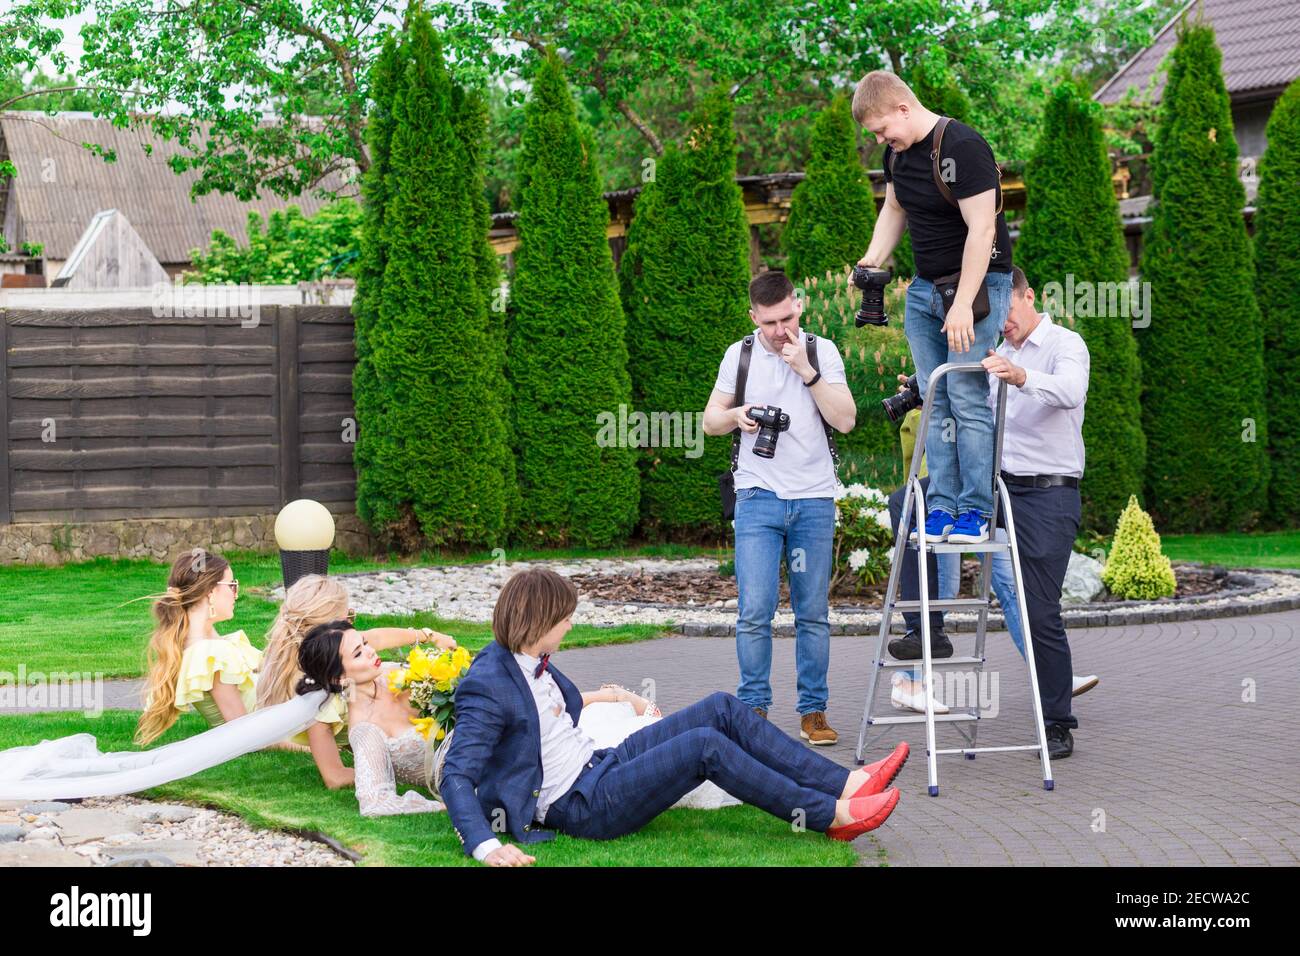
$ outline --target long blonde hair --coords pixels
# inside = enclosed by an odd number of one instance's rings
[[[285,702],[295,696],[295,686],[302,675],[298,661],[298,651],[306,634],[316,625],[345,618],[347,612],[349,596],[346,587],[336,579],[320,575],[305,575],[290,587],[269,632],[260,670],[257,688],[257,708],[262,708]]]
[[[208,597],[230,566],[226,559],[197,547],[175,558],[168,577],[168,587],[163,594],[146,596],[153,599],[152,611],[157,623],[152,633],[146,653],[146,706],[139,720],[135,736],[137,744],[144,746],[155,740],[176,721],[178,714],[175,704],[177,682],[189,627],[188,615],[191,608]]]

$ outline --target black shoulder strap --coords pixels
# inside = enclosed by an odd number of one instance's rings
[[[952,206],[959,208],[959,205],[940,173],[940,150],[945,129],[952,120],[948,117],[941,117],[936,125],[934,136],[934,143],[930,154],[932,166],[932,176],[938,190]],[[998,201],[995,216],[1002,212],[1003,204],[1003,196],[1001,186],[1002,168],[994,162],[998,175],[997,191]]]
[[[840,460],[832,428],[821,415],[818,408],[819,419],[821,418],[827,439],[830,452],[837,472],[840,464]],[[815,335],[811,333],[806,333],[807,352],[810,364],[815,372],[820,372],[817,350],[817,340]]]
[[[743,405],[747,377],[754,340],[754,334],[749,334],[743,339],[739,362],[732,407],[738,407]],[[742,430],[738,426],[733,432],[733,438],[730,470],[734,472],[738,466]]]

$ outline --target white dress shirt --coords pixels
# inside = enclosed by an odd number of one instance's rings
[[[569,790],[591,758],[595,748],[593,740],[575,724],[566,709],[563,693],[548,670],[543,672],[540,678],[533,676],[541,658],[515,652],[515,658],[533,695],[538,710],[543,778],[536,807],[535,820],[542,823],[549,807]],[[482,841],[471,853],[480,863],[489,853],[502,845],[498,838]]]
[[[1081,335],[1056,323],[1043,312],[1039,324],[1017,349],[1005,338],[996,350],[997,354],[1025,370],[1026,380],[1022,386],[1007,386],[1006,420],[1001,463],[1002,470],[1014,475],[1066,475],[1081,478],[1084,470],[1085,452],[1082,431],[1090,367],[1089,353]],[[990,403],[995,410],[1000,379],[990,373]]]

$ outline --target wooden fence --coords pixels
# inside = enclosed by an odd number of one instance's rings
[[[77,521],[141,517],[201,517],[270,513],[294,498],[307,497],[351,511],[354,502],[352,373],[354,356],[352,316],[347,306],[271,306],[262,306],[255,318],[160,316],[147,307],[94,310],[6,310],[0,318],[0,522]]]

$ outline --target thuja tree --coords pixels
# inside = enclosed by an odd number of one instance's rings
[[[591,132],[580,125],[561,61],[550,51],[536,76],[526,111],[520,167],[518,245],[511,297],[508,367],[513,391],[513,420],[522,502],[518,534],[523,541],[605,546],[625,538],[636,523],[639,492],[634,450],[618,435],[601,431],[601,419],[631,404],[624,320],[607,234],[608,218]]]
[[[457,133],[451,80],[427,14],[417,13],[411,22],[405,64],[395,101],[381,239],[387,252],[376,319],[366,332],[371,368],[381,396],[384,436],[369,466],[380,471],[369,503],[370,521],[381,532],[410,544],[482,546],[502,539],[505,507],[499,444],[503,436],[493,392],[496,375],[485,298],[478,285],[475,255],[477,233],[462,140]]]
[[[1297,367],[1300,363],[1300,205],[1295,194],[1300,182],[1300,80],[1294,81],[1275,105],[1267,127],[1267,148],[1260,162],[1255,221],[1256,292],[1263,320],[1265,353],[1268,357],[1267,397],[1269,422],[1268,447],[1271,463],[1269,510],[1273,522],[1296,526],[1300,515],[1300,390],[1296,389]]]
[[[622,298],[627,316],[634,399],[638,409],[693,417],[706,406],[726,348],[755,327],[748,317],[748,229],[741,188],[735,182],[736,151],[730,101],[721,90],[706,95],[692,117],[683,144],[669,144],[655,169],[655,178],[637,198],[620,267]],[[722,531],[716,476],[729,466],[730,435],[705,439],[699,431],[696,448],[650,448],[642,456],[642,522],[647,534],[658,535]]]
[[[499,430],[490,446],[497,455],[505,504],[505,527],[508,533],[516,527],[520,506],[520,498],[515,467],[513,432],[510,421],[511,391],[505,372],[507,340],[506,303],[498,257],[490,242],[491,212],[485,186],[485,149],[488,124],[488,108],[482,94],[453,86],[453,120],[461,143],[472,213],[469,221],[476,283],[485,305],[491,353],[488,363],[491,397],[495,406],[487,420]]]
[[[388,204],[388,177],[395,102],[404,67],[403,50],[398,38],[390,33],[369,75],[373,104],[368,117],[367,134],[371,164],[362,177],[361,190],[363,200],[355,292],[353,302],[355,363],[353,373],[353,398],[357,424],[353,454],[354,467],[357,475],[356,504],[358,515],[372,527],[379,523],[376,507],[391,514],[385,503],[398,499],[400,488],[387,486],[396,473],[380,466],[379,461],[391,461],[397,453],[391,448],[381,451],[382,446],[392,443],[384,425],[385,387],[376,379],[372,362],[370,336],[377,321],[388,251],[383,238],[384,215]]]
[[[1238,173],[1238,152],[1221,67],[1221,54],[1210,26],[1183,20],[1172,55],[1152,157],[1154,206],[1141,262],[1142,279],[1150,283],[1150,325],[1136,331],[1144,370],[1143,427],[1148,440],[1147,501],[1156,525],[1170,532],[1237,528],[1249,525],[1265,507],[1268,474],[1262,331],[1255,295],[1253,263],[1242,215],[1245,197]]]
[[[1142,491],[1147,446],[1142,429],[1140,404],[1141,370],[1128,309],[1109,310],[1108,306],[1133,301],[1118,294],[1128,281],[1128,260],[1098,108],[1071,80],[1057,86],[1045,111],[1039,142],[1025,169],[1027,202],[1024,225],[1015,248],[1015,260],[1056,320],[1072,325],[1084,338],[1090,354],[1090,374],[1083,434],[1088,456],[1082,485],[1084,527],[1109,534],[1131,495]],[[1057,290],[1053,282],[1076,293],[1090,291],[1087,299],[1043,294]]]
[[[869,243],[876,217],[875,205],[869,178],[859,158],[855,128],[847,97],[837,95],[814,121],[805,178],[793,190],[789,218],[781,234],[781,245],[787,256],[786,271],[796,283],[807,277],[824,278],[828,272],[840,273],[864,253]]]

